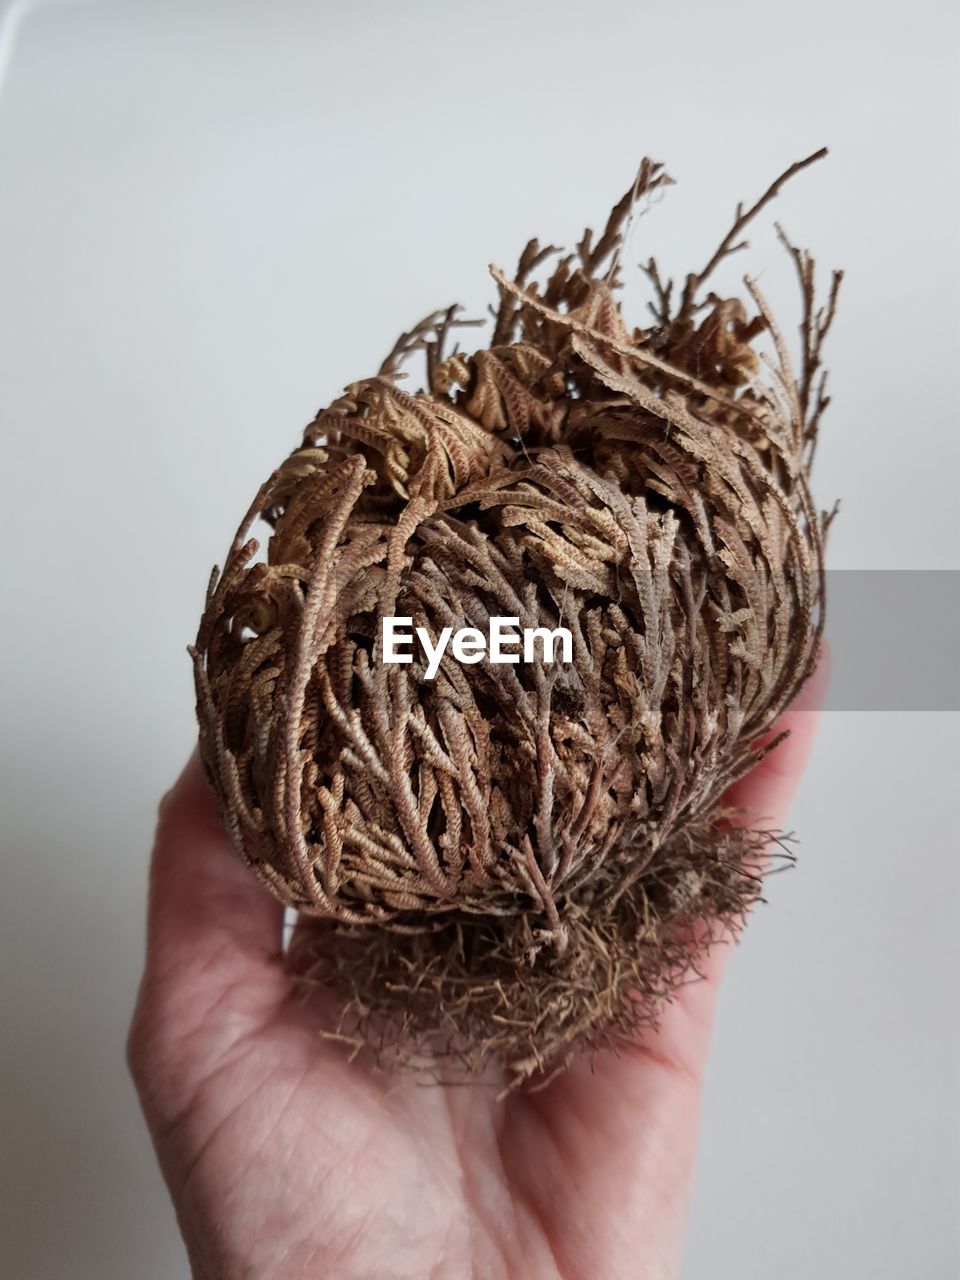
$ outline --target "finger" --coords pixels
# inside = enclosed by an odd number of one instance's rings
[[[588,1159],[596,1193],[611,1203],[621,1203],[632,1187],[647,1188],[655,1184],[659,1193],[653,1200],[641,1195],[630,1216],[642,1222],[652,1203],[656,1216],[650,1223],[650,1236],[674,1251],[660,1263],[663,1275],[676,1273],[694,1166],[702,1078],[712,1029],[719,979],[730,949],[729,942],[717,942],[697,958],[696,971],[663,1006],[658,1030],[639,1035],[632,1044],[592,1060],[587,1055],[545,1089],[533,1106],[545,1109],[555,1147],[564,1140],[563,1118],[578,1116],[588,1098],[591,1123],[576,1130],[573,1159]],[[780,718],[772,737],[785,730],[790,734],[726,795],[727,802],[750,812],[744,819],[760,827],[781,826],[810,751],[827,679],[827,662],[823,659],[795,704]],[[546,1199],[541,1169],[530,1176],[527,1194],[533,1203]],[[595,1155],[585,1147],[596,1136],[600,1140]]]
[[[830,661],[828,648],[824,644],[816,669],[799,693],[795,701],[779,719],[766,740],[771,741],[786,731],[788,736],[763,757],[755,767],[728,790],[724,799],[728,805],[745,811],[744,818],[752,826],[766,825],[780,829],[785,824],[788,811],[810,755],[829,679]]]
[[[245,972],[264,968],[280,950],[283,909],[235,854],[218,820],[215,803],[196,751],[161,806],[151,867],[147,936],[147,977],[158,977],[175,973],[226,970],[239,982]]]
[[[151,865],[145,968],[127,1042],[127,1060],[149,1123],[156,1133],[169,1134],[177,1118],[186,1114],[204,1078],[233,1046],[264,1026],[289,993],[287,980],[275,958],[281,944],[282,910],[233,852],[221,825],[196,753],[161,804]]]
[[[761,829],[781,830],[810,754],[829,677],[829,655],[824,646],[817,667],[790,708],[779,719],[766,739],[771,742],[785,732],[787,736],[725,794],[724,801],[732,808],[741,810],[740,822]],[[694,980],[681,987],[673,1004],[666,1009],[658,1036],[643,1040],[644,1049],[656,1052],[663,1060],[682,1065],[690,1076],[697,1076],[706,1058],[719,984],[731,953],[731,936],[725,936],[713,942],[697,960]]]
[[[739,820],[743,825],[775,831],[784,829],[789,808],[804,772],[812,749],[829,680],[830,665],[829,650],[824,643],[817,667],[798,695],[795,701],[779,719],[765,739],[771,743],[784,734],[788,735],[768,752],[750,772],[729,788],[724,797],[725,805],[740,811]],[[726,939],[711,947],[699,968],[706,980],[690,988],[689,1003],[696,1006],[700,1022],[708,1026],[712,1012],[715,991],[730,956],[730,940]]]

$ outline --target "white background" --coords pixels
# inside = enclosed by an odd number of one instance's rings
[[[753,197],[789,162],[828,142],[832,156],[785,191],[774,213],[823,263],[847,268],[843,306],[830,351],[836,402],[826,418],[816,480],[821,504],[843,497],[830,552],[834,568],[957,568],[958,31],[950,0],[772,3],[343,4],[193,0],[104,3],[7,5],[0,40],[0,414],[3,435],[2,756],[0,1274],[13,1280],[166,1280],[186,1273],[175,1226],[124,1071],[123,1039],[139,973],[145,871],[155,803],[188,752],[194,731],[187,655],[208,575],[260,481],[297,440],[304,423],[348,381],[372,373],[398,331],[434,307],[458,299],[478,310],[493,296],[486,263],[511,265],[529,233],[568,244],[622,193],[644,151],[666,161],[680,184],[636,223],[626,262],[657,253],[674,272],[703,265],[740,197]],[[957,715],[830,712],[791,821],[802,837],[800,869],[775,881],[731,968],[707,1084],[704,1134],[684,1280],[942,1280],[958,1273],[958,1151],[957,918]],[[728,280],[748,266],[785,317],[796,303],[793,277],[766,218]]]

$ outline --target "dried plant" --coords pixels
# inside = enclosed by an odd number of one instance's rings
[[[193,652],[202,756],[235,849],[283,903],[329,923],[308,932],[306,975],[337,997],[336,1035],[387,1060],[472,1072],[494,1063],[510,1085],[565,1062],[580,1045],[614,1045],[646,1024],[718,930],[736,928],[759,892],[758,852],[771,838],[723,809],[723,791],[758,760],[758,743],[815,665],[823,620],[821,576],[826,517],[814,508],[807,477],[825,397],[819,353],[836,308],[837,273],[824,308],[815,307],[813,259],[789,245],[803,286],[802,371],[798,381],[767,303],[748,277],[745,300],[705,291],[716,265],[743,246],[744,227],[816,153],[787,171],[734,224],[702,271],[687,276],[678,296],[650,259],[652,327],[627,329],[616,298],[625,227],[636,204],[671,181],[660,165],[646,160],[597,241],[588,230],[572,255],[528,243],[512,280],[493,267],[500,296],[489,348],[444,352],[461,323],[456,308],[432,314],[398,341],[377,376],[354,384],[307,427],[302,443],[261,488],[211,586]],[[485,628],[492,615],[573,632],[573,663],[460,666],[448,652],[432,682],[421,665],[382,662],[381,619],[405,615],[434,636],[445,626]],[[405,361],[424,352],[428,388],[414,395],[397,385]],[[248,533],[258,517],[271,528],[265,560]]]

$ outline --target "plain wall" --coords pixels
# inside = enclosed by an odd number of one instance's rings
[[[5,6],[0,41],[0,403],[3,471],[0,1063],[0,1274],[13,1280],[165,1280],[187,1274],[178,1234],[123,1065],[123,1040],[140,970],[145,874],[156,800],[175,775],[194,737],[188,657],[208,574],[260,482],[298,439],[304,423],[349,380],[371,374],[401,328],[456,299],[478,312],[494,294],[485,264],[511,266],[529,234],[569,244],[624,191],[645,151],[666,162],[679,184],[635,223],[625,262],[657,254],[673,272],[703,264],[740,199],[755,196],[788,162],[829,143],[832,156],[789,186],[723,281],[749,267],[783,316],[798,314],[793,270],[772,233],[773,215],[824,264],[847,268],[841,314],[829,350],[834,386],[814,479],[821,504],[844,499],[831,541],[831,565],[851,569],[957,568],[958,14],[947,0],[773,3],[336,4],[198,0]],[[731,966],[710,1067],[685,1279],[943,1280],[960,1269],[957,984],[957,715],[829,712],[790,823],[801,834],[799,869],[775,879]]]

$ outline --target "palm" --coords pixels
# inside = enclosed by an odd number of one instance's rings
[[[500,1102],[492,1089],[427,1087],[374,1075],[316,1033],[317,1012],[298,998],[278,961],[281,912],[229,852],[195,762],[187,769],[165,806],[154,859],[148,962],[130,1043],[131,1064],[197,1277],[213,1278],[359,1277],[602,1277],[648,1280],[677,1276],[695,1149],[700,1084],[724,946],[711,953],[706,980],[686,985],[666,1011],[660,1031],[624,1053],[582,1060],[539,1092],[517,1092]],[[772,817],[781,815],[810,743],[813,718],[794,712],[794,736],[741,785],[737,801]]]

